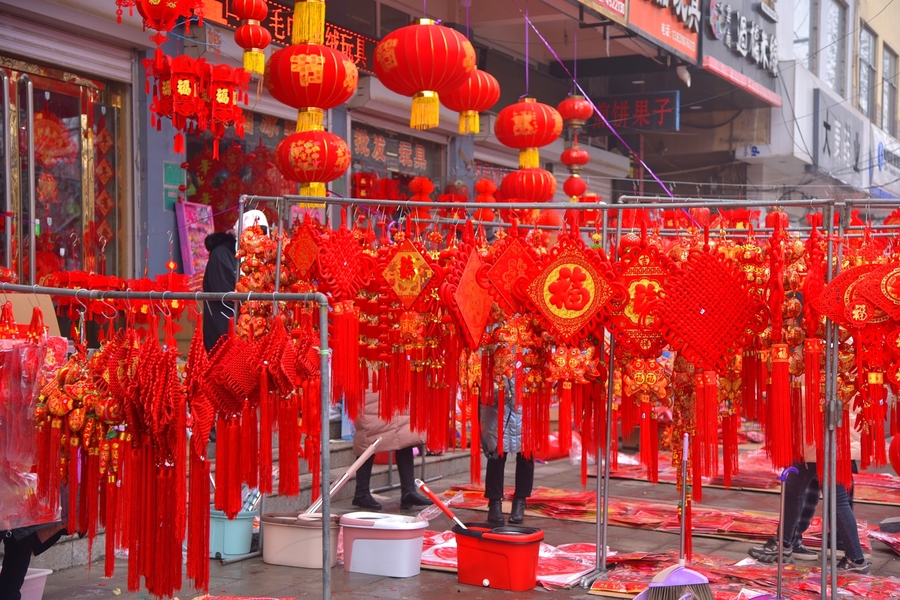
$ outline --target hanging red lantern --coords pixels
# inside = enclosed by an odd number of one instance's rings
[[[236,44],[244,49],[243,62],[245,72],[257,74],[263,74],[265,65],[264,49],[270,44],[272,37],[268,29],[261,25],[267,17],[268,9],[265,0],[233,0],[230,5],[232,11],[242,23],[236,30],[234,36]]]
[[[553,198],[557,188],[557,182],[554,176],[546,170],[537,168],[524,168],[512,172],[505,176],[501,183],[501,190],[504,198],[517,200],[523,202],[546,202]]]
[[[417,23],[393,31],[381,40],[375,50],[374,73],[388,89],[405,96],[413,96],[410,127],[421,130],[436,127],[439,123],[440,95],[452,93],[462,86],[469,74],[475,69],[476,57],[472,44],[459,32],[439,25],[429,19],[419,19]]]
[[[699,227],[703,228],[709,226],[710,222],[710,212],[709,208],[701,207],[694,207],[689,209],[689,213]]]
[[[325,197],[326,193],[325,184],[344,175],[350,166],[351,154],[347,143],[340,137],[332,133],[317,129],[293,134],[281,141],[276,149],[275,155],[277,168],[285,178],[301,183],[300,195]]]
[[[587,189],[587,185],[583,179],[577,174],[574,174],[568,178],[564,184],[563,188],[566,195],[569,196],[571,201],[578,202],[577,198],[583,195]]]
[[[789,215],[781,209],[777,209],[767,212],[765,219],[765,227],[774,229],[779,223],[782,229],[787,229],[789,225]]]
[[[503,109],[499,114],[495,122],[494,130],[499,142],[509,147],[519,149],[519,164],[521,168],[535,168],[540,166],[538,148],[550,144],[560,136],[563,124],[561,115],[551,106],[538,102],[532,98],[523,98],[518,102]]]
[[[584,126],[589,119],[593,116],[593,107],[589,101],[583,96],[576,94],[571,94],[558,105],[557,109],[563,120],[565,127],[577,130]]]
[[[580,212],[580,223],[581,225],[597,223],[600,218],[600,210],[585,210]],[[589,192],[582,195],[578,201],[582,203],[595,204],[604,203],[601,195],[595,193]]]
[[[571,173],[575,174],[581,171],[582,167],[590,162],[590,155],[588,151],[577,144],[577,137],[574,145],[564,150],[561,155],[561,161]]]
[[[151,38],[157,45],[154,57],[154,66],[158,69],[162,69],[163,54],[160,46],[167,41],[167,34],[175,25],[179,18],[185,17],[185,31],[189,33],[190,14],[196,9],[202,27],[202,20],[201,5],[194,0],[133,0],[133,4],[138,10],[143,19],[143,25],[145,29],[153,29],[157,31]],[[117,11],[119,23],[121,21],[121,5]]]
[[[354,63],[342,53],[326,46],[315,44],[297,44],[276,51],[269,59],[264,78],[266,87],[275,99],[298,110],[297,131],[302,132],[321,127],[324,111],[344,103],[355,93],[358,82],[358,71]]]
[[[449,109],[460,113],[458,130],[460,134],[480,134],[480,120],[479,113],[488,110],[496,104],[500,96],[500,89],[498,81],[490,74],[476,68],[471,71],[466,80],[461,86],[451,93],[442,95],[440,99],[442,104]]]
[[[179,55],[171,60],[171,69],[170,88],[172,100],[172,124],[178,132],[175,137],[174,151],[181,154],[185,153],[184,140],[184,133],[188,124],[188,120],[197,120],[204,108],[204,102],[201,96],[201,79],[207,66],[203,59],[195,60],[186,55]]]
[[[243,138],[244,132],[244,112],[238,104],[241,100],[246,104],[250,74],[241,68],[235,69],[225,64],[221,64],[213,67],[211,71],[210,82],[206,96],[208,103],[208,128],[213,135],[213,159],[219,159],[219,140],[224,137],[226,128],[233,124],[237,137]]]

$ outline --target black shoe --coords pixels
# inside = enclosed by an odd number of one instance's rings
[[[810,549],[800,542],[799,544],[793,546],[792,551],[792,555],[795,560],[810,561],[815,561],[819,559],[819,553]]]
[[[504,525],[505,522],[502,511],[502,501],[499,499],[489,499],[487,520],[489,524]]]
[[[751,547],[748,552],[749,555],[761,563],[768,564],[776,562],[778,558],[778,546],[777,541],[770,540],[763,546]],[[783,549],[782,555],[784,563],[793,563],[793,547],[787,547]]]
[[[514,524],[519,524],[523,523],[526,506],[526,499],[522,498],[514,497],[508,522]]]
[[[434,504],[431,500],[421,495],[417,492],[411,492],[401,497],[401,509],[405,510],[420,506],[427,506]]]
[[[869,562],[864,558],[857,561],[848,558],[845,556],[837,563],[837,570],[847,573],[865,574],[869,574],[870,572]]]
[[[352,501],[352,505],[361,508],[376,511],[382,511],[382,506],[370,493],[363,496],[355,496]]]

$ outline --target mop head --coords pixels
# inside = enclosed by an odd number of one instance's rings
[[[714,596],[709,586],[709,580],[699,573],[679,565],[675,565],[661,571],[651,581],[646,592],[646,600],[714,600]]]

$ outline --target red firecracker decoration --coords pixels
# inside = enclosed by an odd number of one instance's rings
[[[521,168],[537,168],[540,164],[538,148],[549,144],[556,140],[562,132],[563,122],[559,113],[551,106],[538,102],[532,98],[524,98],[515,104],[506,107],[499,113],[495,122],[494,130],[499,142],[509,147],[520,149],[519,164]]]
[[[420,18],[417,23],[398,29],[384,37],[375,49],[374,72],[379,79],[388,89],[405,96],[413,96],[410,127],[421,130],[436,127],[439,123],[440,95],[453,93],[462,85],[476,66],[476,56],[472,44],[461,34],[452,29],[438,25],[434,20]]]
[[[324,45],[304,43],[287,47],[273,53],[268,62],[264,79],[266,87],[275,99],[298,110],[297,133],[321,127],[324,111],[344,103],[355,93],[358,82],[358,71],[353,62],[342,53]]]
[[[237,45],[244,49],[243,62],[244,70],[252,74],[263,74],[265,67],[265,60],[264,49],[270,44],[272,37],[268,29],[261,25],[266,19],[268,10],[265,0],[233,0],[230,5],[231,10],[237,18],[241,20],[241,25],[235,30],[234,38]]]
[[[490,74],[476,68],[471,71],[464,83],[454,91],[440,97],[441,103],[449,109],[460,113],[458,130],[460,134],[480,134],[480,120],[479,113],[488,110],[496,104],[500,96],[500,89],[498,81]]]
[[[335,134],[319,130],[296,133],[284,139],[276,149],[275,155],[277,168],[286,179],[301,182],[300,195],[325,197],[326,193],[325,184],[342,176],[350,166],[351,155],[350,150],[345,141]]]

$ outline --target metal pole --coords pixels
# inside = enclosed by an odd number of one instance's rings
[[[328,298],[321,293],[317,293],[319,306],[320,349],[321,395],[321,434],[321,484],[322,504],[323,600],[331,600],[331,570],[330,529],[331,518],[330,479],[330,429],[329,412],[331,401],[331,392],[330,375],[331,363],[328,342]]]
[[[827,598],[828,572],[828,559],[827,555],[829,523],[829,495],[827,489],[829,479],[830,455],[829,450],[830,435],[829,431],[831,419],[830,420],[831,399],[836,382],[832,358],[836,353],[833,345],[835,338],[832,322],[829,318],[826,322],[825,333],[825,409],[822,416],[824,432],[823,439],[823,480],[820,485],[823,496],[822,541],[822,550],[820,558],[820,589],[822,598]],[[830,282],[833,277],[834,250],[833,245],[833,207],[828,207],[824,214],[826,229],[826,265],[825,276],[826,282]]]
[[[4,242],[5,266],[11,269],[12,261],[12,185],[11,138],[9,129],[11,116],[10,109],[11,105],[8,75],[4,70],[0,70],[0,85],[2,85],[3,104],[2,139],[4,158],[4,200],[5,238]]]
[[[28,75],[21,75],[20,81],[26,81],[27,138],[28,144],[28,171],[29,217],[28,221],[29,253],[29,268],[28,281],[34,284],[36,276],[36,226],[38,222],[36,218],[36,200],[34,128],[34,104],[33,83]]]
[[[837,395],[837,384],[839,349],[839,332],[837,323],[833,323],[832,341],[834,346],[832,359],[833,365],[833,378],[832,393],[828,399],[830,406],[827,417],[830,421],[827,434],[830,439],[826,447],[829,454],[830,469],[828,474],[830,477],[827,489],[829,496],[829,535],[831,551],[829,569],[831,580],[831,599],[836,600],[838,596],[837,571],[837,558],[836,554],[837,534],[836,498],[837,476],[836,428],[840,426],[843,414],[841,403]],[[837,227],[837,235],[841,236],[844,222],[848,212],[848,207],[842,204],[838,206],[840,213],[840,217]],[[836,254],[837,258],[833,267],[835,276],[840,272],[842,260],[842,243],[837,248]]]

